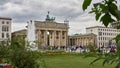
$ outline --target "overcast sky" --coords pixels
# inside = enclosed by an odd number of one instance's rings
[[[83,0],[0,0],[0,16],[3,17],[11,17],[12,19],[12,31],[21,30],[19,29],[24,29],[26,25],[26,22],[30,20],[33,20],[44,21],[46,17],[48,11],[50,11],[50,16],[56,17],[56,22],[60,22],[63,23],[65,19],[68,19],[69,21],[70,30],[69,28],[69,34],[82,33],[86,33],[85,28],[88,27],[92,26],[101,25],[100,23],[95,21],[94,16],[93,14],[88,14],[87,12],[83,12],[82,7]],[[100,1],[98,0],[93,0],[96,1]]]

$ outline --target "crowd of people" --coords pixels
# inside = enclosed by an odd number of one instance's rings
[[[63,50],[67,52],[80,52],[81,53],[86,52],[90,52],[89,47],[84,45],[84,46],[73,45],[70,45],[66,46],[48,46],[50,47],[46,46],[43,46],[42,49],[46,50],[44,49],[55,50]],[[115,53],[116,51],[116,45],[112,45],[107,47],[101,46],[102,47],[97,47],[93,48],[98,52],[103,53]]]
[[[117,51],[116,46],[117,45],[111,45],[107,47],[105,47],[103,46],[98,49],[98,52],[103,53],[115,53]]]

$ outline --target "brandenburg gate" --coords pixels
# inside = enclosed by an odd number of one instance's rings
[[[68,43],[68,29],[69,27],[67,23],[59,23],[55,22],[55,17],[50,18],[49,15],[49,11],[48,14],[46,17],[45,21],[33,21],[35,22],[36,32],[36,38],[40,43],[41,41],[41,45],[44,46],[66,46]]]

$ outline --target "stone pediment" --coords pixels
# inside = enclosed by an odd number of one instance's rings
[[[55,28],[64,29],[68,29],[68,25],[64,23],[49,22],[48,20],[48,22],[46,21],[43,22],[39,21],[35,21],[35,26],[38,28],[53,28],[57,29]]]

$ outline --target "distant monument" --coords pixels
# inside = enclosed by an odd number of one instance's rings
[[[69,20],[65,19],[64,23],[57,22],[55,21],[55,17],[51,17],[49,14],[49,11],[48,14],[46,16],[45,21],[30,21],[26,24],[29,24],[26,26],[27,30],[21,30],[14,33],[14,36],[22,35],[26,35],[25,36],[27,35],[26,39],[27,43],[28,41],[29,43],[33,48],[33,50],[38,49],[45,48],[48,46],[50,47],[59,46],[67,46],[69,41],[68,40],[68,34],[69,24]],[[35,45],[33,47],[33,44],[37,44]],[[37,43],[34,42],[36,41]],[[38,45],[38,48],[37,47]]]
[[[38,50],[38,47],[35,42],[36,41],[35,30],[35,24],[31,19],[31,21],[26,24],[28,24],[27,29],[27,41],[29,45],[28,48],[30,48],[30,50]]]
[[[50,14],[49,10],[47,16],[46,14],[46,19],[44,20],[51,22],[55,21],[55,17],[51,17],[50,19],[49,12]]]

